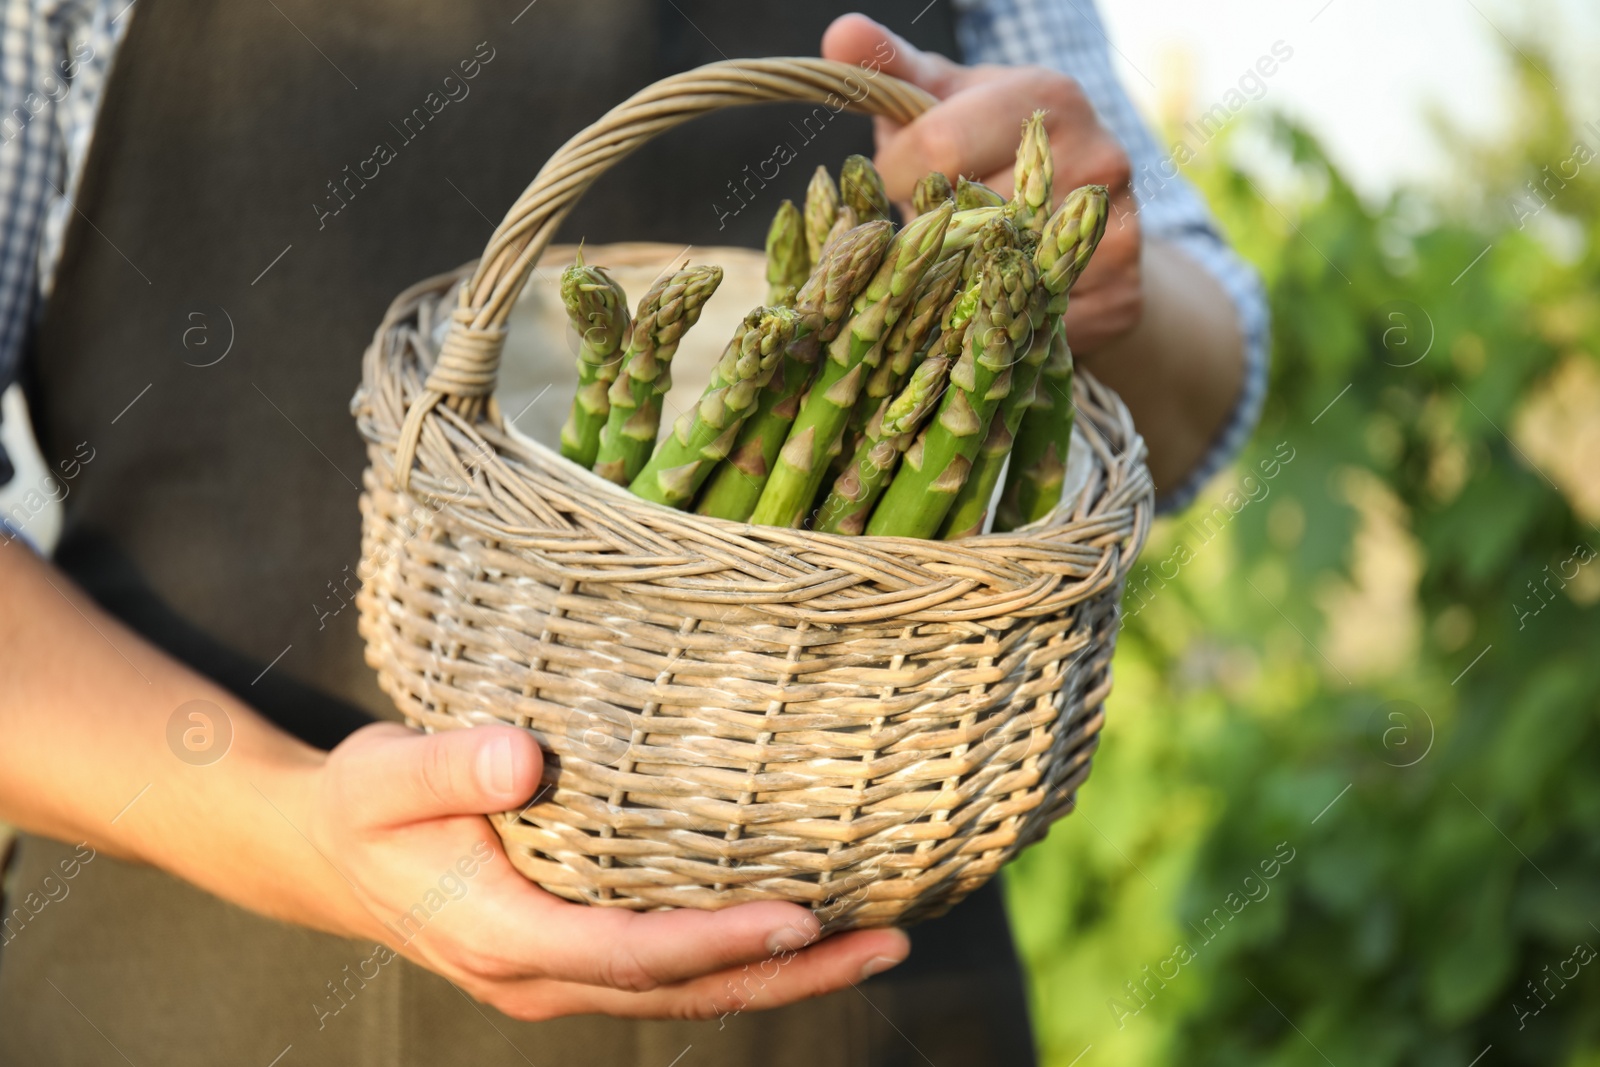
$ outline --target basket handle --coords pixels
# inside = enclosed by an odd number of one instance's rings
[[[665,78],[643,89],[570,139],[547,161],[492,234],[473,275],[462,288],[447,333],[422,392],[410,405],[397,442],[396,471],[402,491],[406,488],[425,417],[441,401],[469,421],[486,416],[498,424],[498,413],[488,401],[494,391],[509,313],[537,261],[576,202],[601,174],[655,135],[705,113],[727,107],[777,101],[815,102],[835,112],[844,108],[908,123],[936,103],[926,91],[884,73],[828,60],[800,57],[720,61]]]

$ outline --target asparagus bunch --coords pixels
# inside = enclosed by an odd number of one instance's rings
[[[828,461],[840,442],[852,410],[867,377],[881,362],[884,337],[914,296],[918,283],[937,257],[954,205],[947,204],[916,219],[894,236],[876,273],[855,301],[848,325],[830,344],[820,372],[806,396],[751,517],[752,522],[789,527],[801,526],[826,474]]]
[[[805,329],[811,331],[811,344],[792,344],[760,398],[757,412],[746,421],[725,464],[720,464],[705,486],[695,510],[701,514],[741,521],[750,518],[800,407],[801,398],[815,373],[819,344],[834,340],[854,300],[877,271],[891,237],[889,222],[881,221],[861,225],[827,245],[817,268],[796,297],[796,309],[806,317]]]
[[[637,496],[673,507],[686,507],[715,465],[729,454],[742,422],[753,411],[758,396],[801,328],[801,314],[789,308],[772,307],[755,309],[742,321],[694,411],[683,413],[629,488]]]
[[[683,334],[698,320],[702,306],[720,284],[723,274],[719,266],[703,266],[681,269],[657,281],[640,301],[621,370],[609,391],[610,410],[600,439],[594,471],[609,480],[626,486],[644,466],[654,447],[659,427],[662,397],[670,390],[670,363]]]
[[[799,209],[790,200],[784,199],[781,204],[769,228],[765,246],[768,289],[767,304],[774,306],[786,306],[792,304],[796,291],[805,283],[810,272],[810,264],[804,220]]]
[[[868,534],[930,538],[939,531],[984,439],[995,410],[1010,388],[1012,362],[1029,337],[1031,325],[1027,310],[1039,277],[1033,263],[1017,248],[1000,248],[985,262],[980,273],[980,296],[977,310],[967,330],[961,355],[950,373],[950,387],[944,394],[937,414],[910,449],[867,525]]]
[[[1066,312],[1070,287],[1080,277],[1105,231],[1109,210],[1108,191],[1102,186],[1086,186],[1071,192],[1046,226],[1036,259],[1051,295],[1047,305],[1052,331],[1049,353],[1043,363],[1036,386],[1015,419],[1011,464],[996,516],[996,529],[1009,530],[1044,517],[1060,499],[1073,422],[1071,391],[1073,364],[1060,317]]]
[[[1071,427],[1072,360],[1060,323],[1069,292],[1104,231],[1107,207],[1104,188],[1080,188],[1051,215],[1053,165],[1041,114],[1025,123],[1009,202],[979,182],[930,173],[913,190],[913,221],[896,233],[881,178],[864,156],[846,159],[837,185],[824,167],[810,179],[803,207],[783,200],[769,228],[766,245],[767,304],[742,320],[698,403],[655,444],[673,354],[723,277],[717,267],[682,268],[650,287],[630,324],[623,292],[607,274],[579,260],[563,274],[562,297],[580,334],[579,391],[561,439],[563,453],[648,500],[717,517],[791,527],[807,523],[828,533],[953,538],[981,532],[1001,472],[1010,469],[995,528],[1009,528],[1047,513],[1059,497]]]
[[[630,324],[626,296],[619,284],[601,268],[585,266],[580,249],[576,262],[562,273],[559,291],[570,321],[580,337],[577,361],[579,383],[568,418],[560,433],[561,455],[588,468],[593,466],[598,452],[601,430],[605,426],[610,410],[608,391],[616,377],[620,360],[618,353],[625,342]]]

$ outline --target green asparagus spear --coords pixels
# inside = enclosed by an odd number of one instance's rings
[[[972,247],[983,227],[1002,213],[1003,209],[998,207],[981,207],[956,211],[947,230],[941,251],[941,259]]]
[[[815,527],[818,531],[854,535],[862,533],[876,502],[893,475],[901,455],[911,445],[920,426],[937,403],[944,388],[952,360],[943,354],[931,356],[918,365],[904,389],[896,396],[881,403],[868,424],[861,443],[818,512]]]
[[[954,195],[957,209],[962,210],[985,207],[999,208],[1005,205],[1006,201],[999,193],[980,182],[963,177],[957,179]]]
[[[1005,488],[998,503],[993,527],[996,532],[1013,530],[1051,512],[1060,498],[1064,483],[1068,448],[1076,412],[1070,395],[1075,364],[1060,320],[1051,329],[1049,353],[1028,403],[1024,405],[1018,431],[1013,439],[1011,462]]]
[[[1109,212],[1109,200],[1106,186],[1088,185],[1074,190],[1064,200],[1061,206],[1046,224],[1036,256],[1036,261],[1051,297],[1050,312],[1057,315],[1065,312],[1069,290],[1086,268],[1105,231]]]
[[[924,345],[954,299],[961,276],[964,253],[959,253],[932,265],[925,274],[911,307],[899,317],[884,343],[884,356],[869,378],[853,412],[850,427],[854,431],[862,430],[884,401],[897,394],[905,384],[924,349]]]
[[[772,306],[791,306],[796,291],[805,283],[809,272],[809,256],[807,252],[804,221],[799,210],[792,201],[784,199],[775,215],[766,238],[766,276],[768,284],[767,303]]]
[[[854,403],[867,378],[881,360],[883,340],[912,298],[922,277],[936,257],[954,207],[949,203],[913,221],[893,237],[882,263],[864,291],[855,300],[849,324],[829,346],[826,360],[805,398],[750,520],[757,523],[795,528],[802,523],[825,477],[829,458],[839,446]]]
[[[602,268],[585,266],[580,250],[576,262],[561,274],[560,293],[570,321],[579,334],[578,366],[579,384],[567,421],[561,431],[561,455],[591,469],[597,456],[601,431],[606,422],[610,405],[607,391],[617,375],[620,362],[619,351],[626,340],[630,320],[623,288]]]
[[[820,263],[823,248],[836,219],[840,203],[839,192],[826,167],[818,166],[808,185],[805,198],[803,218],[808,260],[813,266]]]
[[[1049,219],[1034,257],[1041,278],[1029,311],[1032,332],[1028,349],[1014,366],[1011,392],[1005,397],[940,533],[944,540],[981,533],[993,492],[1026,412],[1036,403],[1040,388],[1062,388],[1057,380],[1064,365],[1067,391],[1056,395],[1070,397],[1071,354],[1060,331],[1060,316],[1065,312],[1068,291],[1086,264],[1103,231],[1107,205],[1104,187],[1085,187],[1071,194],[1061,211]],[[1054,367],[1051,378],[1041,383],[1041,368]],[[1071,403],[1066,404],[1067,434],[1070,438]],[[1041,478],[1057,473],[1052,469],[1041,472]],[[1048,396],[1042,403],[1049,405],[1054,398]]]
[[[1063,334],[1056,339],[1072,285],[1087,265],[1104,232],[1109,211],[1108,193],[1103,186],[1085,186],[1070,193],[1046,225],[1036,258],[1050,296],[1046,309],[1052,325],[1051,349],[1040,372],[1037,385],[1018,421],[1009,471],[996,516],[996,530],[1009,530],[1044,517],[1059,502],[1073,422],[1071,395],[1073,360]]]
[[[919,180],[913,191],[912,203],[914,215],[923,215],[954,196],[954,191],[947,176],[938,171],[932,171]]]
[[[755,507],[816,368],[819,344],[829,343],[837,335],[854,301],[878,268],[891,235],[891,223],[880,221],[861,225],[827,246],[817,269],[796,297],[796,308],[816,330],[806,344],[797,338],[760,396],[758,409],[743,425],[730,456],[714,470],[699,497],[695,510],[701,514],[739,521],[747,519]]]
[[[880,175],[870,160],[861,155],[849,155],[841,165],[840,182],[841,200],[854,210],[860,222],[890,219],[890,208],[888,198]]]
[[[1041,232],[1049,215],[1052,195],[1053,165],[1048,135],[1044,122],[1044,112],[1036,111],[1025,125],[1014,168],[1015,193],[1005,207],[1020,229]]]
[[[751,311],[736,330],[696,408],[682,415],[629,488],[636,496],[674,507],[686,507],[715,465],[728,455],[742,423],[754,409],[760,390],[766,385],[801,325],[801,314],[790,308],[770,307]]]
[[[948,540],[981,534],[998,481],[1012,447],[1018,426],[1038,387],[1040,370],[1051,351],[1050,339],[1053,332],[1046,325],[1045,308],[1048,296],[1042,285],[1037,285],[1027,308],[1030,325],[1030,334],[1021,356],[1010,368],[1010,387],[990,418],[988,430],[972,459],[972,464],[939,529],[939,539]]]
[[[988,259],[980,273],[981,299],[965,338],[961,356],[950,372],[950,387],[943,396],[938,413],[910,449],[869,521],[867,532],[872,535],[930,538],[937,533],[986,435],[993,414],[1008,391],[1013,359],[1029,337],[1030,321],[1026,313],[1039,272],[1017,248],[1001,248]]]
[[[883,220],[862,224],[845,231],[824,247],[822,259],[797,294],[795,307],[822,316],[821,339],[824,343],[832,342],[843,326],[856,299],[871,281],[881,265],[893,235],[893,225]]]
[[[720,266],[701,266],[677,270],[655,283],[640,301],[622,369],[609,391],[610,411],[601,438],[594,472],[618,484],[627,485],[644,466],[656,442],[663,396],[670,390],[670,363],[683,334],[698,320],[702,306],[719,285],[723,275]]]

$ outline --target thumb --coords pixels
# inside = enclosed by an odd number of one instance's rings
[[[835,19],[823,35],[821,49],[822,58],[862,66],[873,66],[890,75],[912,83],[941,98],[960,88],[960,76],[966,68],[936,53],[923,51],[879,23],[862,14],[847,14]]]
[[[396,825],[455,815],[490,814],[519,807],[532,796],[542,773],[542,753],[529,732],[509,726],[485,726],[425,734],[392,724],[377,724],[356,732],[332,754],[330,761],[340,768],[346,795],[359,804],[363,820],[380,825]]]

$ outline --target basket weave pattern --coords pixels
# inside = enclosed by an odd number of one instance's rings
[[[976,888],[1074,803],[1101,727],[1122,582],[1149,528],[1151,489],[1141,442],[1121,401],[1083,374],[1075,386],[1080,425],[1094,457],[1089,484],[1068,507],[1019,532],[947,542],[827,535],[709,519],[652,505],[503,429],[490,397],[508,308],[571,201],[628,146],[709,107],[767,99],[820,99],[862,72],[811,59],[719,63],[648,88],[558,151],[506,218],[453,308],[439,306],[456,276],[428,280],[398,297],[368,350],[353,409],[370,448],[364,479],[361,620],[369,664],[410,722],[432,731],[506,722],[532,730],[548,754],[544,783],[527,808],[494,817],[510,860],[533,881],[569,900],[626,908],[719,907],[755,899],[789,899],[815,908],[828,930],[914,921],[938,914]],[[879,75],[861,107],[905,120],[927,105],[916,91]],[[428,339],[438,315],[452,321],[441,352]]]

